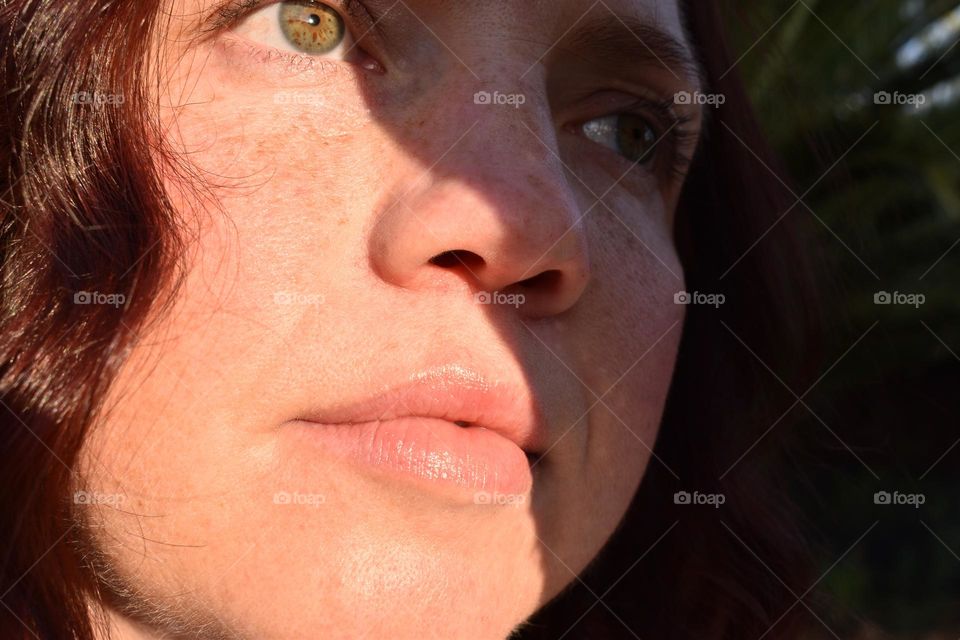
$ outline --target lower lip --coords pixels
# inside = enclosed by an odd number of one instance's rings
[[[455,487],[474,492],[475,502],[527,495],[532,486],[532,470],[526,454],[516,444],[492,431],[479,427],[462,427],[443,419],[419,417],[405,417],[382,421],[347,424],[322,424],[305,421],[296,421],[329,452],[394,476],[434,485]]]

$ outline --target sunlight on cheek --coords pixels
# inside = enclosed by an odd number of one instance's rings
[[[428,553],[424,549],[399,543],[381,544],[370,547],[365,554],[361,545],[351,547],[350,553],[344,561],[345,586],[351,595],[346,597],[370,600],[386,596],[406,596],[423,598],[429,591],[442,592],[443,570],[437,557]]]

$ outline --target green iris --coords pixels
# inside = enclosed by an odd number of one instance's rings
[[[656,133],[648,123],[641,117],[629,114],[618,115],[616,140],[620,153],[632,161],[637,162],[645,162],[653,157],[653,152],[657,139]]]
[[[587,138],[614,151],[635,163],[647,163],[656,156],[654,152],[658,141],[658,136],[656,131],[645,118],[639,115],[625,113],[623,114],[611,115],[592,120],[583,125],[583,131]]]
[[[327,5],[311,0],[293,0],[282,2],[280,9],[280,23],[283,34],[292,45],[307,54],[318,55],[331,52],[342,43],[346,35],[346,26],[342,17],[333,9]]]

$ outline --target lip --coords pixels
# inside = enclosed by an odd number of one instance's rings
[[[402,383],[383,386],[381,391],[359,401],[308,410],[290,422],[330,453],[397,478],[474,492],[475,502],[491,499],[489,495],[524,496],[531,490],[533,481],[532,460],[539,460],[539,453],[546,450],[547,431],[538,403],[527,385],[496,382],[476,371],[459,365],[448,365],[417,373]]]

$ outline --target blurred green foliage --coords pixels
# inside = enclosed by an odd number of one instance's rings
[[[956,0],[754,0],[729,4],[731,45],[769,138],[790,174],[783,177],[803,202],[788,215],[806,217],[816,238],[814,250],[822,264],[826,330],[824,376],[806,400],[819,420],[800,406],[801,428],[819,447],[799,459],[797,493],[823,543],[823,585],[837,605],[899,637],[921,638],[936,630],[960,636],[960,347],[960,62],[960,16]],[[874,491],[922,493],[927,501],[920,508],[874,504]],[[926,302],[919,306],[874,304],[874,294],[881,291],[924,294]],[[880,91],[902,96],[923,95],[923,106],[877,104],[874,97]]]

